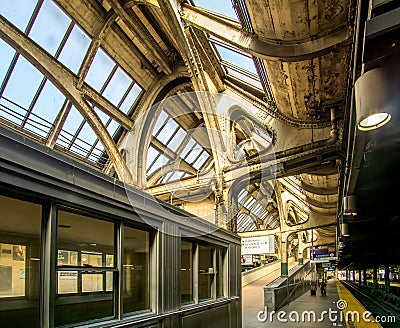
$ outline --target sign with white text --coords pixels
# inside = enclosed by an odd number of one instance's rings
[[[274,236],[262,236],[260,237],[242,238],[241,241],[241,253],[244,254],[274,254],[275,252],[275,241]]]

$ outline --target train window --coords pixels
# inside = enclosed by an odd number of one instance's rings
[[[150,296],[149,287],[150,281],[149,262],[150,234],[149,232],[136,229],[126,226],[124,226],[124,238],[123,243],[124,247],[123,262],[123,277],[122,281],[123,285],[123,311],[125,314],[141,310],[149,309],[150,307],[149,294]]]
[[[212,298],[212,285],[214,281],[215,270],[213,262],[213,253],[214,249],[209,246],[204,246],[200,245],[198,248],[199,260],[199,269],[198,288],[199,286],[198,292],[199,300],[209,299]]]
[[[81,322],[103,318],[110,318],[114,317],[113,298],[113,275],[117,271],[114,261],[114,223],[93,218],[80,214],[59,210],[57,226],[57,294],[54,319],[56,326]]]
[[[182,239],[181,244],[181,303],[187,303],[193,301],[193,245],[191,242],[183,241]]]
[[[8,327],[39,327],[39,303],[40,281],[40,241],[41,219],[42,207],[39,205],[3,196],[0,196],[0,206],[1,210],[0,219],[0,310],[1,326]]]

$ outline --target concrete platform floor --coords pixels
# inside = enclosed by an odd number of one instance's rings
[[[277,313],[272,316],[272,323],[271,320],[271,313],[268,314],[268,318],[260,315],[260,319],[266,319],[264,322],[259,320],[257,314],[263,310],[263,287],[270,282],[268,279],[262,278],[252,284],[243,288],[242,292],[243,298],[243,303],[242,307],[243,311],[243,328],[250,328],[275,327],[311,327],[321,328],[330,327],[346,327],[343,318],[343,312],[337,308],[337,302],[339,299],[337,285],[335,280],[328,280],[327,289],[327,296],[321,296],[319,288],[316,296],[311,296],[309,291],[288,305],[276,312],[285,311],[285,316],[280,318],[288,321],[286,322],[279,321]],[[311,313],[311,319],[305,311],[313,311],[315,314],[315,323]],[[331,319],[328,315],[331,308]],[[292,310],[296,312],[291,314]],[[327,311],[324,315],[323,311]],[[297,313],[299,317],[297,321]]]

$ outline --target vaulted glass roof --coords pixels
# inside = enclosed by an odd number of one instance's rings
[[[22,56],[0,38],[0,52],[1,56],[0,67],[0,118],[23,130],[45,140],[49,138],[57,123],[63,122],[62,128],[56,136],[56,145],[63,150],[68,151],[102,167],[107,159],[103,146],[90,126],[80,113],[50,81]],[[95,54],[86,75],[81,72],[83,63],[91,42],[91,37],[64,12],[56,3],[50,0],[18,0],[0,2],[0,14],[2,15],[79,78],[83,78],[85,83],[90,86],[103,97],[125,114],[130,115],[142,92],[140,85],[130,76],[100,46]],[[111,136],[116,136],[118,131],[122,129],[121,125],[114,120],[93,104],[89,103],[90,107],[95,111]]]
[[[159,115],[153,129],[152,134],[153,139],[148,151],[147,158],[146,172],[148,179],[155,171],[168,164],[176,163],[178,168],[180,160],[185,163],[191,172],[179,170],[166,173],[158,182],[168,182],[180,179],[192,175],[196,172],[203,170],[212,160],[210,155],[193,136],[192,136],[173,118],[163,109]]]
[[[194,1],[197,7],[198,6],[208,10],[219,14],[230,18],[237,21],[237,17],[235,12],[233,8],[231,0],[220,0],[216,1],[204,0],[194,0]]]
[[[263,194],[259,188],[255,188],[253,185],[249,185],[248,187],[241,190],[238,195],[238,201],[240,209],[237,218],[237,232],[253,231],[257,229],[258,225],[262,225],[265,226],[261,229],[272,229],[278,226],[279,222],[279,218],[273,215],[267,210],[267,206],[269,197]],[[251,189],[251,193],[247,189]]]
[[[235,81],[242,83],[248,84],[252,87],[262,92],[266,90],[266,97],[271,98],[272,96],[267,76],[262,61],[255,59],[238,48],[233,46],[222,40],[213,36],[209,35],[208,39],[216,54],[219,59],[221,65],[228,77],[231,77]],[[198,0],[193,0],[193,3],[197,6],[239,23],[237,16],[233,8],[233,4],[231,0],[220,0],[216,1]],[[263,75],[263,79],[259,78],[261,73]],[[257,61],[258,68],[257,66],[255,61]]]

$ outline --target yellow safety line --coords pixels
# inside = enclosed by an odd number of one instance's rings
[[[371,322],[363,321],[363,314],[367,311],[365,308],[352,294],[340,281],[337,281],[338,292],[340,300],[343,300],[347,302],[347,307],[343,310],[347,328],[378,328],[383,327],[374,321],[376,320],[371,316],[367,316],[367,319],[371,320]],[[357,318],[356,311],[359,315],[359,321],[355,319]]]

